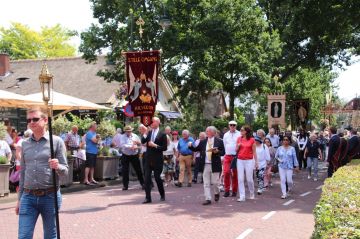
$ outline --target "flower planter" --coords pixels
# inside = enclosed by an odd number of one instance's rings
[[[10,164],[0,164],[0,195],[1,197],[6,196],[8,196],[10,192],[9,187],[9,176]]]
[[[97,158],[94,176],[95,179],[101,180],[110,179],[114,179],[118,177],[118,173],[119,157],[107,156],[98,156]]]
[[[67,159],[68,163],[68,175],[63,177],[58,178],[60,179],[60,185],[62,186],[66,186],[64,187],[70,186],[73,182],[73,171],[74,159],[72,157],[68,157]]]

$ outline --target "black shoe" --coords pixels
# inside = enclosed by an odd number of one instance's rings
[[[145,184],[141,185],[142,190],[145,190],[145,185],[143,185]]]
[[[165,196],[162,196],[160,199],[160,201],[165,201]]]
[[[237,196],[237,192],[232,192],[232,195],[230,196],[235,197]]]
[[[192,180],[192,181],[195,185],[197,182],[196,180]]]
[[[225,192],[223,196],[225,197],[229,197],[230,195],[230,193],[229,192]]]
[[[180,182],[176,183],[175,182],[175,186],[180,187],[182,187],[182,183],[178,183]]]
[[[124,187],[123,186],[122,191],[124,191],[128,190],[128,187]]]
[[[215,202],[218,202],[220,197],[220,194],[215,194],[215,197],[214,198]]]
[[[211,204],[211,200],[207,200],[201,204],[205,206],[207,205],[210,205]]]
[[[192,186],[190,182],[189,184],[188,182],[187,187],[191,187]]]
[[[145,199],[142,203],[143,204],[147,204],[153,202],[149,199]]]

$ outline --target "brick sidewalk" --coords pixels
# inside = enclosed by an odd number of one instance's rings
[[[275,186],[254,200],[248,200],[242,203],[236,202],[236,198],[221,198],[219,202],[205,207],[200,204],[204,200],[202,184],[198,184],[190,188],[177,188],[170,186],[166,188],[166,202],[159,202],[159,196],[157,192],[153,192],[153,204],[143,205],[144,193],[134,182],[130,191],[121,191],[120,185],[106,187],[79,192],[64,194],[60,217],[62,238],[80,239],[85,238],[126,238],[145,239],[152,238],[191,239],[196,238],[201,239],[222,238],[226,239],[245,238],[260,238],[265,239],[269,238],[304,239],[310,238],[314,225],[312,211],[321,192],[318,187],[322,185],[325,175],[322,171],[322,180],[315,182],[306,178],[306,173],[302,171],[293,178],[296,183],[292,197],[285,200],[280,199],[280,190],[279,179],[275,178]],[[17,238],[17,217],[14,213],[14,202],[0,204],[0,215],[3,220],[0,226],[0,238]],[[42,238],[42,223],[39,219],[36,229],[34,238]],[[302,196],[306,191],[311,193]],[[288,201],[289,205],[283,206]]]

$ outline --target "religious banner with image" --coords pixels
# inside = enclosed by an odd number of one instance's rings
[[[140,52],[129,52],[125,53],[126,59],[126,73],[128,92],[128,100],[135,117],[140,116],[143,124],[147,126],[151,124],[151,119],[154,115],[157,102],[158,98],[158,80],[160,56],[160,51],[142,51]]]
[[[278,128],[280,125],[282,128],[286,128],[285,113],[285,107],[286,95],[279,95],[275,94],[273,95],[269,95],[267,96],[268,102],[268,128],[273,128],[271,127]]]
[[[296,121],[296,125],[302,127],[303,129],[307,129],[307,125],[308,123],[310,106],[309,99],[298,99],[293,101],[293,112],[295,116]]]

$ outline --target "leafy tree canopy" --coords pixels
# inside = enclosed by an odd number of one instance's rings
[[[58,24],[52,27],[43,26],[39,32],[38,32],[31,29],[27,26],[20,23],[12,23],[8,29],[0,27],[0,52],[8,53],[12,59],[29,59],[53,57],[57,57],[74,56],[76,53],[76,48],[69,43],[69,41],[76,33],[65,28],[64,28]]]

